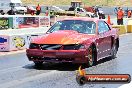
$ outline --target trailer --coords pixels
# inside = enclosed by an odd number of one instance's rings
[[[0,0],[0,10],[4,12],[5,13],[6,13],[10,10],[11,10],[12,7],[13,9],[14,10],[16,14],[23,14],[27,12],[27,9],[23,6],[22,5],[22,1],[20,0]]]

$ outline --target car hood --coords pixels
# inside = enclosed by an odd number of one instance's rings
[[[77,31],[67,30],[63,31],[65,30],[62,31],[58,31],[53,33],[46,34],[42,36],[40,36],[36,38],[35,37],[32,41],[32,43],[41,44],[78,44],[83,42],[88,39],[90,39],[94,36],[96,36],[93,34],[89,35],[91,34],[86,34],[78,33]]]

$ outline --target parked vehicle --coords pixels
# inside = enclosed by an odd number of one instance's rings
[[[70,7],[68,11],[65,12],[68,14],[73,14],[79,16],[81,16],[92,17],[90,18],[94,17],[94,13],[88,12],[83,8],[79,7],[74,8],[76,9],[71,8]]]
[[[75,1],[77,0],[72,0],[71,3],[71,5],[69,9],[65,11],[56,6],[53,6],[51,7],[55,9],[53,11],[51,8],[51,14],[60,15],[74,16],[84,16],[93,18],[94,17],[94,13],[93,12],[89,12],[84,9],[86,8],[81,7],[82,1],[81,0]]]
[[[58,11],[62,12],[60,11],[66,11],[62,9],[57,6],[51,6],[50,9],[51,11],[60,12]]]
[[[33,15],[36,13],[36,9],[32,6],[23,6],[27,8],[27,12],[25,13]]]
[[[14,10],[16,14],[24,14],[28,11],[27,10],[23,5],[22,7],[22,3],[21,0],[0,0],[0,10],[1,10],[5,11],[3,12],[6,13],[10,10],[11,10],[12,7],[13,9]]]
[[[114,29],[103,20],[94,18],[82,17],[74,17],[72,18],[67,18],[57,22],[43,35],[33,39],[30,44],[29,49],[26,50],[26,54],[29,60],[34,62],[36,66],[37,65],[41,65],[44,62],[53,62],[53,63],[57,62],[61,63],[62,62],[80,63],[84,63],[88,65],[89,66],[96,65],[97,61],[106,57],[108,57],[115,58],[118,50],[119,45],[119,41],[118,30]]]

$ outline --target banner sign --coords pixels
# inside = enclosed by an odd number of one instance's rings
[[[7,18],[0,18],[0,29],[8,29],[9,27],[9,19]]]
[[[8,51],[9,47],[9,36],[0,35],[0,51]]]
[[[51,23],[50,18],[52,17],[48,16],[3,16],[1,17],[0,18],[0,29],[7,29],[11,28],[14,29],[25,28],[29,28],[42,27],[46,27],[50,26],[50,24],[55,22],[55,18],[54,15]]]
[[[28,48],[32,39],[37,37],[43,34],[34,34],[32,35],[28,34],[30,35],[0,35],[0,51],[6,51],[19,50]]]
[[[35,27],[39,27],[39,17],[16,17],[15,22],[16,20],[16,27],[21,28],[28,28]]]
[[[10,50],[16,50],[25,49],[26,47],[26,40],[27,42],[26,37],[25,35],[12,35],[14,36],[10,36]]]
[[[46,16],[44,17],[39,17],[40,25],[41,27],[45,27],[50,26],[50,17]]]
[[[15,47],[16,48],[20,49],[21,48],[25,45],[25,41],[26,42],[24,38],[20,36],[15,36],[17,37],[13,37],[12,40],[13,43]]]

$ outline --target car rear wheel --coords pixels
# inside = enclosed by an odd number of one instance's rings
[[[44,63],[42,61],[34,61],[35,66],[40,66]]]
[[[118,49],[116,42],[113,44],[113,46],[111,52],[111,59],[117,58],[116,57],[116,56]]]

